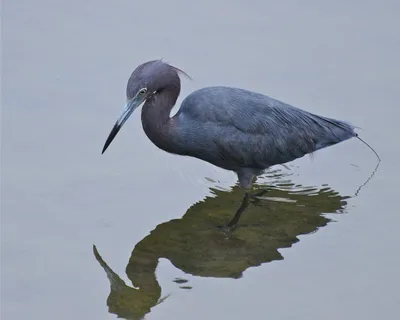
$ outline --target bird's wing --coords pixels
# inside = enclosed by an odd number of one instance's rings
[[[348,139],[355,136],[354,127],[345,122],[315,115],[266,96],[240,89],[223,87],[213,87],[200,90],[185,99],[180,110],[181,115],[188,121],[192,120],[192,126],[203,133],[196,135],[202,139],[196,141],[198,148],[207,149],[230,162],[244,166],[264,168],[276,164],[288,162],[320,149]],[[196,139],[193,133],[191,139]]]

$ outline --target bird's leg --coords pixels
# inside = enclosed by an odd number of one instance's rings
[[[234,216],[225,226],[221,227],[221,229],[228,231],[229,231],[233,230],[236,226],[241,216],[248,206],[249,206],[250,202],[250,194],[247,192],[246,192],[241,204]]]
[[[254,194],[250,194],[250,190],[254,181],[259,171],[249,170],[245,168],[237,172],[239,180],[240,186],[245,190],[245,194],[241,204],[234,216],[226,225],[219,228],[226,231],[232,231],[236,226],[244,211],[246,210],[250,203],[250,198],[256,198],[256,200],[260,200],[255,197],[261,196],[268,191],[266,190],[259,190],[261,191]]]

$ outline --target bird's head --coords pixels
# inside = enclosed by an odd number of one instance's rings
[[[164,89],[172,86],[179,91],[180,89],[180,84],[179,73],[183,73],[187,76],[183,71],[166,63],[161,60],[152,60],[139,65],[132,73],[128,81],[126,91],[127,101],[121,115],[115,124],[108,137],[103,148],[102,153],[104,153],[124,124],[133,112],[136,109],[147,100],[155,96]]]

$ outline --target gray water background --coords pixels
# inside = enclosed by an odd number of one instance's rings
[[[237,182],[235,176],[198,160],[170,155],[157,149],[142,132],[139,112],[133,115],[105,155],[100,155],[102,145],[124,104],[126,81],[133,69],[142,62],[161,57],[192,75],[193,81],[183,80],[180,101],[195,89],[209,85],[232,85],[261,92],[312,112],[349,121],[362,128],[359,132],[380,154],[382,162],[378,172],[356,197],[349,198],[344,214],[333,216],[336,222],[304,236],[293,247],[279,250],[285,259],[247,269],[240,279],[221,279],[190,276],[173,266],[168,259],[161,259],[157,269],[157,277],[164,294],[172,295],[146,315],[148,319],[394,319],[399,315],[400,261],[398,235],[400,220],[398,201],[399,182],[398,163],[400,144],[399,108],[400,6],[399,1],[208,1],[94,1],[6,0],[2,2],[1,131],[1,319],[112,319],[117,316],[108,312],[106,300],[110,291],[109,282],[92,253],[92,243],[111,267],[130,285],[125,269],[133,248],[159,224],[182,217],[190,206],[211,194],[210,188],[229,188]],[[352,195],[370,175],[376,163],[374,155],[357,140],[351,140],[296,161],[290,167],[290,178],[302,185],[327,185],[343,195]],[[193,289],[183,291],[171,279],[185,277]]]

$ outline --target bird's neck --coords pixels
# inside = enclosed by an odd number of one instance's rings
[[[158,147],[168,152],[175,153],[177,134],[173,121],[170,116],[171,111],[175,104],[179,95],[180,89],[179,87],[169,87],[171,88],[166,88],[157,93],[147,100],[142,109],[141,119],[144,131],[150,140]]]

